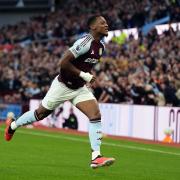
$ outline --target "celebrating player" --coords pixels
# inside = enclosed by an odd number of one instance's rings
[[[90,166],[94,168],[111,165],[116,159],[112,158],[103,157],[100,152],[101,140],[102,139],[101,116],[97,101],[91,91],[87,88],[86,83],[93,83],[96,79],[91,73],[93,66],[98,63],[102,54],[104,50],[104,46],[102,42],[101,43],[101,38],[108,35],[108,25],[104,17],[99,15],[90,17],[88,21],[88,25],[90,32],[85,36],[75,42],[73,46],[68,49],[60,60],[60,73],[53,81],[48,92],[47,93],[38,109],[34,111],[29,111],[25,113],[15,121],[15,120],[9,122],[5,130],[5,139],[10,142],[17,128],[24,125],[30,124],[36,121],[42,120],[50,114],[51,114],[54,109],[62,103],[68,100],[72,102],[75,106],[89,118],[89,136],[92,152],[92,158]]]

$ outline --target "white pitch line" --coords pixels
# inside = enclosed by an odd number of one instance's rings
[[[146,151],[158,153],[165,154],[173,155],[178,156],[180,156],[180,153],[176,153],[168,151],[164,151],[150,148],[146,148],[134,146],[128,145],[123,145],[111,143],[103,142],[103,145],[118,147],[129,149],[135,150]],[[65,137],[61,135],[53,135],[36,132],[27,132],[20,130],[18,130],[18,133],[30,135],[40,136],[52,138],[61,139],[65,139],[67,140],[80,142],[89,143],[89,141],[87,140],[85,140],[73,137]],[[3,130],[1,129],[0,129],[1,132]]]

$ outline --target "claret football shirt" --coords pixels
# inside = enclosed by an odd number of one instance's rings
[[[92,35],[91,34],[87,34],[87,35],[79,39],[74,43],[72,47],[69,48],[70,52],[71,51],[75,58],[71,63],[80,70],[82,71],[91,73],[92,68],[99,62],[104,50],[104,44],[100,41],[95,41]],[[83,86],[86,82],[80,77],[76,77],[69,72],[68,72],[65,70],[61,69],[60,72],[58,79],[63,82],[66,86],[72,89],[77,89]]]

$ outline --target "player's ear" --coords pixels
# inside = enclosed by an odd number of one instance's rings
[[[94,23],[90,25],[90,29],[93,30],[97,29],[96,28],[96,27],[95,23]]]

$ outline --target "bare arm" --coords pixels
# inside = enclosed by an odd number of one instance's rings
[[[74,55],[68,50],[65,52],[65,54],[61,59],[59,63],[61,67],[61,69],[63,69],[67,71],[72,73],[73,75],[78,76],[80,75],[80,70],[74,66],[71,62],[71,61],[75,59]]]
[[[70,52],[72,51],[67,50],[69,51],[66,51],[64,56],[61,59],[59,63],[61,67],[61,69],[65,70],[73,75],[80,77],[86,81],[87,82],[93,83],[95,81],[95,77],[89,73],[88,72],[86,73],[80,70],[74,66],[71,62],[72,61],[75,59],[74,55]]]

